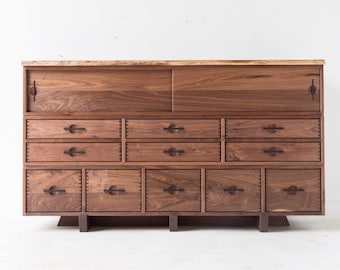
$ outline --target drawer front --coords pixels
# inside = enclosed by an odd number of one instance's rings
[[[229,138],[320,138],[320,119],[300,119],[296,120],[290,119],[263,119],[259,120],[249,119],[226,119],[226,137]]]
[[[77,212],[81,211],[81,170],[27,170],[26,173],[27,188],[26,192],[26,212]]]
[[[127,143],[127,161],[135,161],[154,162],[171,161],[175,162],[190,161],[194,162],[205,161],[220,161],[220,143]]]
[[[126,133],[128,138],[220,138],[220,121],[216,119],[206,120],[192,120],[173,119],[169,120],[127,120],[127,129]]]
[[[206,211],[241,211],[260,212],[260,170],[212,170],[208,169],[206,172]]]
[[[27,120],[27,138],[61,138],[65,139],[74,138],[120,138],[120,120]]]
[[[179,68],[174,70],[174,110],[177,111],[308,111],[313,112],[320,111],[320,93],[321,89],[320,80],[320,67],[316,66],[234,66],[230,67],[203,67]]]
[[[140,170],[86,170],[87,201],[86,211],[141,211],[141,181]]]
[[[28,74],[27,104],[29,112],[68,112],[123,111],[171,111],[171,70],[93,70],[85,68],[74,70],[66,70],[61,68],[57,71],[49,70],[31,70]]]
[[[280,170],[268,169],[266,172],[266,210],[270,212],[293,212],[314,211],[318,212],[321,211],[321,174],[320,169],[290,170]]]
[[[200,211],[200,170],[146,170],[146,211]]]
[[[320,161],[320,143],[276,143],[226,143],[226,160],[229,161],[296,161]]]
[[[33,162],[37,161],[41,162],[45,161],[47,162],[56,161],[54,162],[71,161],[69,162],[76,161],[120,161],[121,159],[121,150],[120,143],[27,143],[27,162]]]

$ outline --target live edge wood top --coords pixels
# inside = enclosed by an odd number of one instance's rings
[[[40,66],[44,67],[53,66],[95,66],[200,66],[204,65],[209,66],[213,66],[236,65],[240,66],[245,65],[324,65],[326,61],[322,60],[163,60],[165,61],[157,60],[130,60],[98,61],[76,61],[73,60],[69,61],[23,61],[21,66],[27,67],[34,66],[38,67]]]

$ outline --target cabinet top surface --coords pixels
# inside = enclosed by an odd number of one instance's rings
[[[212,66],[230,66],[237,65],[235,66],[250,65],[324,65],[326,61],[322,60],[116,60],[112,61],[108,60],[102,61],[87,61],[85,60],[81,61],[77,61],[71,60],[69,61],[22,61],[22,66],[26,67],[35,66],[39,67],[50,66],[197,66],[201,65]]]

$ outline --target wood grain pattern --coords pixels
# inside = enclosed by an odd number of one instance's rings
[[[146,211],[200,211],[200,170],[146,170]],[[173,186],[183,189],[183,191],[172,194],[163,190]]]
[[[27,120],[27,138],[61,138],[66,139],[75,138],[79,139],[84,138],[120,138],[120,120],[83,120],[73,119],[71,120]],[[65,130],[65,128],[71,128],[73,127],[79,130]]]
[[[100,212],[105,211],[141,211],[141,179],[140,170],[86,170],[87,200],[86,211],[96,211]],[[123,192],[118,192],[110,194],[104,192],[111,187],[124,190]]]
[[[129,119],[127,122],[127,138],[188,138],[192,139],[199,138],[220,138],[220,119],[195,120],[174,119],[160,120],[153,119],[151,120],[142,120]]]
[[[272,143],[226,143],[226,161],[266,161],[270,162],[281,161],[320,161],[320,143],[288,143],[290,142],[283,143],[274,142]],[[272,150],[277,151],[282,151],[281,153],[273,154],[268,153]]]
[[[268,169],[266,172],[266,210],[273,212],[310,211],[321,211],[320,185],[321,177],[320,169],[314,169],[306,170],[308,169],[294,170],[278,170]],[[292,186],[303,189],[303,191],[296,192],[296,194],[290,194],[283,190]]]
[[[206,171],[206,211],[247,211],[260,212],[260,170],[239,170],[235,169],[225,170],[218,170],[210,169]],[[231,187],[235,187],[243,190],[230,193],[224,190]]]
[[[27,170],[26,176],[27,186],[27,212],[62,212],[66,211],[77,212],[81,211],[81,170],[55,170],[47,169],[45,170]],[[57,193],[52,195],[43,191],[54,186],[58,188],[58,189],[65,190],[65,193]]]

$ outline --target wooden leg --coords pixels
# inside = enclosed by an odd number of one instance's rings
[[[80,232],[88,232],[89,228],[89,219],[87,215],[79,215],[78,218],[79,228]]]
[[[269,227],[269,214],[267,213],[261,213],[259,217],[258,224],[258,228],[260,232],[267,232]]]
[[[169,228],[171,232],[174,231],[178,231],[178,218],[177,214],[173,213],[170,213],[169,218]]]

